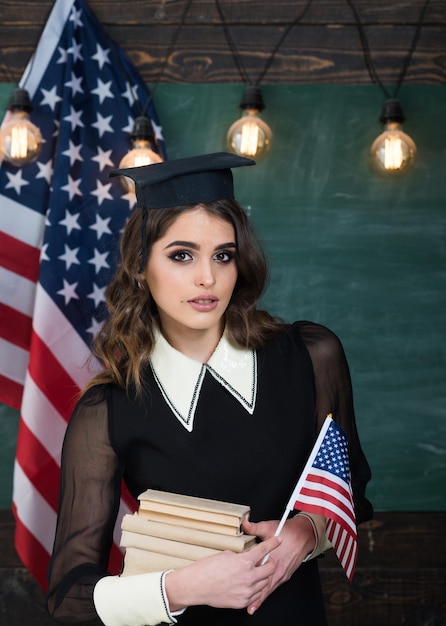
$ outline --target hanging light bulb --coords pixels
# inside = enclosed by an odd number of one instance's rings
[[[393,175],[406,172],[413,165],[416,155],[416,146],[411,137],[402,131],[401,124],[405,120],[400,103],[395,99],[388,99],[385,103],[380,120],[385,126],[384,132],[377,137],[370,148],[370,154],[371,164],[374,170],[387,175]]]
[[[242,117],[231,125],[227,133],[226,139],[228,148],[234,153],[240,156],[249,157],[259,159],[263,157],[270,148],[272,137],[272,133],[269,127],[260,116],[260,112],[265,108],[260,88],[253,86],[249,86],[246,90],[240,106],[243,110]]]
[[[32,107],[28,92],[25,89],[17,88],[13,93],[9,102],[8,107],[10,114],[9,118],[2,126],[0,130],[0,150],[3,155],[5,160],[18,167],[28,164],[34,161],[40,152],[42,144],[42,137],[40,131],[29,119],[29,114],[32,110]]]
[[[136,167],[162,162],[163,160],[159,154],[153,149],[154,145],[154,135],[152,125],[148,117],[144,116],[140,116],[136,118],[130,138],[132,145],[131,149],[122,159],[119,164],[119,168]],[[122,176],[121,179],[126,191],[133,192],[135,188],[134,181],[128,177]]]

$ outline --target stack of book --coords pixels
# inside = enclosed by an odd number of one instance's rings
[[[241,552],[248,550],[256,543],[256,537],[245,534],[242,530],[242,521],[248,517],[250,510],[248,506],[153,490],[147,490],[139,496],[139,507],[137,513],[124,515],[121,526],[122,532],[120,546],[125,548],[124,565],[122,575],[126,575],[180,568],[204,557],[226,550]]]

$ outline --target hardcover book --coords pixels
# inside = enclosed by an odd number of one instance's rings
[[[247,518],[250,510],[248,506],[152,490],[147,490],[139,496],[139,508],[137,513],[124,515],[121,526],[121,546],[125,548],[124,564],[122,575],[126,575],[180,568],[202,558],[227,550],[242,552],[251,548],[256,542],[256,537],[244,534],[241,525],[243,520]]]

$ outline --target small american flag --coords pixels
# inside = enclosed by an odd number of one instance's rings
[[[297,509],[310,513],[320,514],[327,518],[326,534],[333,547],[350,582],[353,578],[358,552],[356,522],[351,486],[348,453],[348,445],[346,437],[341,428],[328,416],[325,420],[306,465],[288,503],[286,512]]]
[[[16,521],[15,546],[24,563],[42,585],[46,588],[46,570],[52,548],[56,521],[61,446],[76,394],[94,373],[86,364],[90,354],[89,345],[104,316],[104,289],[114,270],[118,256],[117,244],[121,230],[134,207],[134,196],[123,194],[118,183],[110,180],[108,174],[130,148],[128,137],[149,96],[147,88],[127,57],[105,34],[84,0],[56,0],[34,55],[20,83],[29,92],[34,109],[30,118],[41,130],[44,142],[38,161],[19,169],[3,162],[0,172],[0,400],[21,411],[14,473],[13,510]],[[159,151],[165,156],[160,125],[152,103],[147,110],[157,138]],[[122,500],[121,515],[129,510],[130,500]],[[114,548],[115,564],[119,563],[120,553]]]

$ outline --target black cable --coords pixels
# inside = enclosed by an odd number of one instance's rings
[[[242,80],[245,84],[249,84],[249,78],[244,67],[243,63],[228,27],[226,22],[220,5],[219,0],[216,0],[216,6],[219,13],[228,46],[229,47],[235,63],[240,74]]]
[[[425,13],[429,4],[430,0],[426,0],[424,5],[421,11],[414,37],[399,78],[394,96],[395,99],[403,82],[411,61],[413,55],[417,45],[421,32],[424,16]]]
[[[193,0],[189,0],[186,4],[179,24],[175,31],[171,41],[169,49],[165,56],[163,65],[160,71],[158,80],[155,84],[145,105],[142,112],[142,115],[145,115],[148,108],[152,100],[157,87],[164,73],[166,66],[171,55],[174,50],[183,26],[184,26],[186,17]]]
[[[380,79],[374,65],[365,31],[357,10],[352,1],[353,0],[346,0],[354,15],[359,35],[364,56],[365,63],[372,82],[378,84],[385,95],[387,99],[396,99],[397,95],[402,84],[410,64],[420,36],[424,15],[431,0],[426,0],[422,8],[412,42],[399,77],[397,83],[394,95],[392,97],[389,92]]]
[[[227,42],[232,54],[235,63],[238,69],[243,82],[248,85],[251,85],[249,78],[243,63],[242,59],[234,42],[225,19],[219,0],[215,0],[216,4],[223,26]],[[297,17],[288,25],[275,47],[258,79],[253,85],[258,86],[270,67],[283,42],[291,30],[304,16],[307,12],[311,4],[312,0],[307,0],[305,7]]]
[[[165,56],[163,65],[159,73],[159,77],[149,95],[144,107],[140,106],[139,100],[135,97],[139,106],[141,116],[145,116],[150,105],[157,87],[164,73],[168,61],[176,45],[181,30],[184,25],[186,16],[188,12],[193,0],[188,0],[183,11],[181,20],[173,35],[168,51]],[[131,89],[132,89],[131,80],[125,68],[121,62],[119,56],[116,55],[112,46],[112,55],[123,73],[126,77]]]

